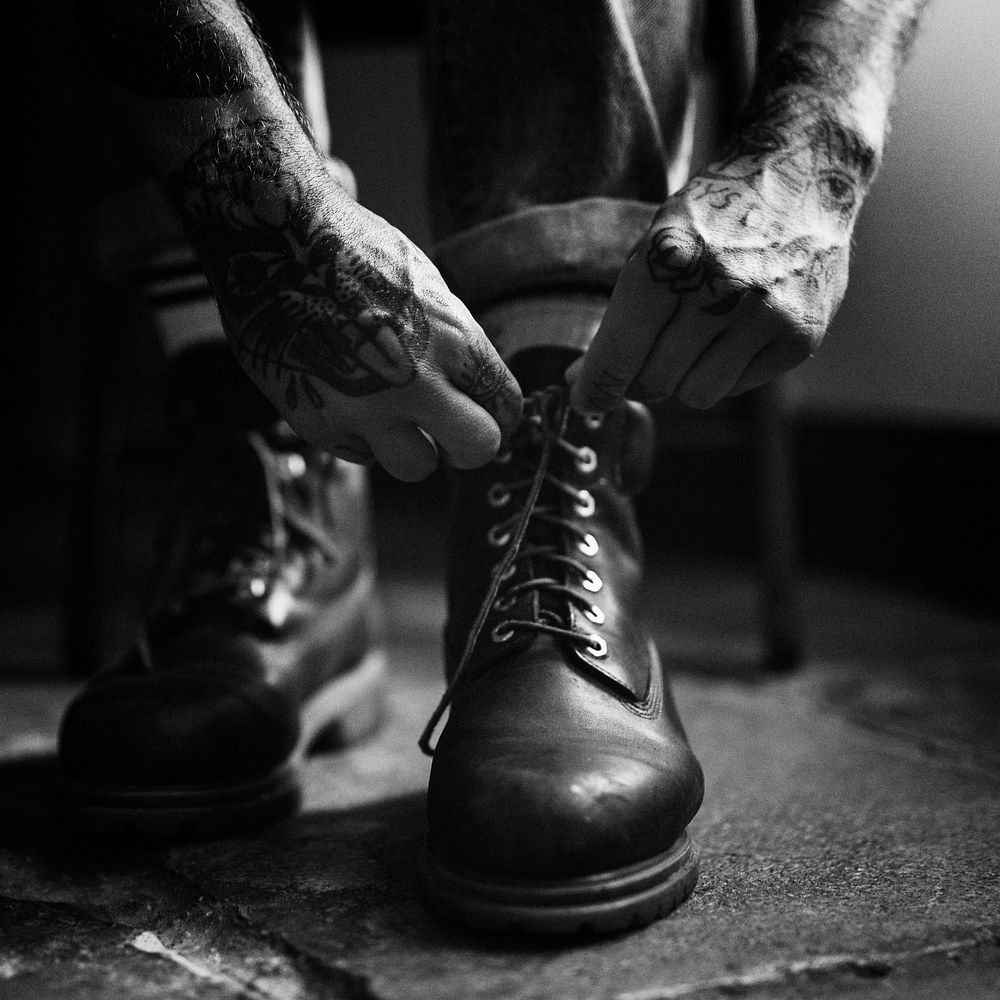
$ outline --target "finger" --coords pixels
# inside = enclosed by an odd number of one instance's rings
[[[730,391],[730,395],[737,395],[764,384],[781,374],[794,368],[810,357],[811,353],[807,345],[801,342],[773,341],[760,350],[748,363],[743,372]]]
[[[374,456],[368,444],[357,435],[350,434],[343,437],[330,448],[332,454],[345,461],[356,464],[371,465],[374,461]]]
[[[584,412],[606,412],[618,404],[642,367],[648,353],[664,326],[672,320],[680,307],[681,299],[664,285],[653,282],[646,270],[644,244],[640,245],[621,272],[599,328],[579,368],[571,389],[571,402],[575,409]]]
[[[432,386],[430,399],[420,407],[420,424],[438,444],[449,462],[456,468],[468,469],[481,467],[495,457],[501,444],[501,432],[498,423],[489,412],[440,376]]]
[[[773,336],[773,331],[764,319],[748,326],[728,327],[707,346],[676,387],[674,394],[681,402],[696,408],[705,409],[714,405],[731,391],[751,360],[769,343]]]
[[[642,368],[633,380],[629,388],[629,396],[641,401],[649,401],[672,396],[687,374],[716,340],[728,333],[728,327],[719,328],[715,325],[702,325],[691,328],[686,324],[678,324],[675,328],[664,332],[647,356]]]
[[[369,435],[369,444],[376,459],[390,475],[403,481],[412,482],[424,479],[436,469],[438,462],[436,449],[430,438],[414,424],[398,424],[381,429]]]
[[[499,429],[501,440],[507,440],[519,426],[523,411],[523,399],[520,386],[484,333],[462,341],[450,336],[442,345],[438,362],[453,386],[492,417]]]
[[[718,358],[729,359],[740,350],[741,337],[759,321],[760,297],[751,292],[734,290],[721,298],[712,295],[706,300],[690,302],[686,311],[679,314],[675,322],[664,328],[629,391],[630,397],[642,400],[653,400],[674,396],[692,373],[705,363],[705,369],[696,385],[711,394],[712,388],[702,384],[713,372],[713,361]],[[747,350],[747,359],[759,349],[763,342],[755,340]],[[742,364],[726,386],[727,391],[743,369]]]

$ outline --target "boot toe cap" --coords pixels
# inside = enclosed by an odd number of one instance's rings
[[[597,751],[563,746],[557,749],[511,746],[505,751],[494,744],[486,756],[460,745],[444,759],[436,758],[428,793],[429,848],[436,857],[458,867],[505,877],[576,877],[614,870],[649,858],[672,847],[697,809],[703,792],[700,766],[685,745],[672,746],[664,756],[644,758],[616,750]]]
[[[245,780],[264,774],[282,763],[294,748],[298,733],[297,713],[280,693],[260,682],[234,683],[232,679],[216,678],[191,672],[114,677],[91,685],[70,705],[62,720],[58,751],[64,769],[76,780],[100,784],[143,785],[202,785]]]

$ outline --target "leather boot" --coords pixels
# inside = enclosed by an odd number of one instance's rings
[[[165,835],[217,833],[257,825],[293,811],[300,800],[295,764],[308,747],[342,744],[372,731],[381,716],[384,666],[380,621],[373,593],[375,575],[365,470],[309,449],[282,424],[261,431],[217,426],[202,430],[182,473],[173,516],[169,519],[156,578],[158,593],[134,645],[121,662],[93,676],[62,718],[59,753],[67,778],[67,802],[71,820],[87,831]]]
[[[421,742],[433,758],[428,795],[428,835],[420,872],[429,905],[476,927],[545,933],[612,932],[647,923],[675,908],[692,891],[697,875],[696,851],[685,828],[701,805],[703,774],[690,749],[655,648],[636,617],[642,565],[641,543],[628,494],[640,488],[652,464],[654,428],[646,408],[628,402],[602,418],[585,418],[569,409],[565,388],[552,388],[529,397],[521,430],[488,468],[458,474],[451,521],[446,646],[448,689]],[[447,705],[448,719],[432,752],[430,741]]]

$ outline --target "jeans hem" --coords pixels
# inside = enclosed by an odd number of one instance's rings
[[[647,231],[660,204],[615,198],[597,197],[563,203],[534,206],[488,221],[449,236],[438,243],[432,256],[450,288],[474,311],[511,297],[541,291],[590,289],[610,292],[631,250]]]

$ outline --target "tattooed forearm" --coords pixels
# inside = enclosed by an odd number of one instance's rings
[[[128,97],[169,102],[201,100],[207,102],[203,112],[209,120],[220,110],[212,102],[226,103],[246,95],[250,101],[278,97],[293,114],[304,134],[312,141],[312,129],[296,94],[265,43],[249,10],[236,0],[78,0],[77,20],[88,47],[104,76]]]
[[[364,396],[414,380],[417,361],[425,355],[429,324],[404,274],[391,281],[343,242],[304,192],[300,181],[284,161],[281,124],[260,120],[217,130],[166,184],[217,291],[231,344],[247,369],[259,379],[279,383],[288,409],[325,405],[316,383],[323,383],[348,396]]]
[[[247,23],[236,6],[210,0],[131,0],[100,0],[79,4],[78,19],[91,51],[107,77],[127,91],[144,97],[184,99],[228,96],[246,91],[253,86],[258,70],[246,47]]]
[[[807,197],[813,191],[821,204],[846,227],[850,225],[875,175],[880,155],[859,129],[840,119],[823,96],[789,89],[757,104],[755,116],[742,128],[721,158],[700,172],[687,188],[697,200],[705,200],[713,209],[738,211],[744,228],[753,221],[753,211],[778,193],[782,199]]]
[[[930,0],[757,0],[760,42],[758,79],[755,89],[754,103],[787,87],[810,88],[867,124],[872,142],[881,143],[886,113],[894,91],[897,75],[910,54],[923,11]]]
[[[851,74],[851,67],[877,69],[884,65],[896,73],[910,55],[923,13],[930,0],[755,0],[758,24],[759,44],[762,64],[779,57],[790,47],[807,40],[822,41],[826,50],[842,53],[844,57],[834,68],[827,61],[825,68],[838,74],[844,70]]]
[[[711,209],[736,217],[741,228],[754,227],[771,209],[810,200],[848,232],[880,164],[889,103],[897,69],[910,48],[924,0],[758,0],[761,23],[760,70],[740,127],[726,151],[692,180],[684,192]]]

